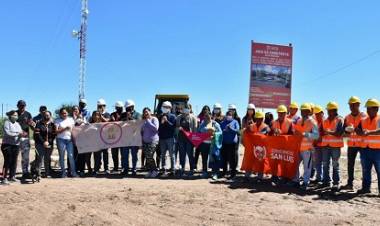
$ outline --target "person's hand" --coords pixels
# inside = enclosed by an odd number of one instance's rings
[[[274,131],[274,135],[277,136],[281,134],[279,129],[276,128]]]
[[[368,136],[370,131],[366,129],[364,129],[363,132],[363,136]]]
[[[168,121],[167,116],[163,116],[161,120],[161,122],[162,124]]]
[[[49,142],[47,141],[46,140],[43,144],[44,147],[47,148],[49,147]]]
[[[178,128],[180,129],[178,130],[183,131],[183,128],[181,127]]]

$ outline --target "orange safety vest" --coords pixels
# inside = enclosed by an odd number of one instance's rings
[[[258,128],[256,123],[253,123],[251,126],[251,132],[256,133],[260,133],[264,128],[268,127],[263,121]]]
[[[282,123],[281,125],[278,119],[273,122],[272,127],[273,129],[277,129],[280,130],[280,134],[288,134],[288,132],[292,123],[291,119],[287,118],[286,117]]]
[[[308,120],[303,121],[302,117],[300,120],[299,119],[295,125],[294,123],[294,130],[299,132],[302,133],[307,132],[311,132],[313,128],[313,127],[316,123],[312,118],[306,119]],[[303,137],[301,144],[300,150],[301,152],[304,151],[312,150],[313,148],[313,140],[305,137]]]
[[[338,136],[327,135],[323,135],[322,137],[322,141],[320,145],[321,146],[326,146],[339,148],[344,146],[343,136],[342,138],[342,136],[336,137]],[[323,121],[323,129],[326,130],[335,131],[338,123],[338,122],[342,119],[338,116],[333,119],[335,120],[330,121],[328,118]]]
[[[321,122],[320,122],[317,120],[314,121],[317,123],[319,133],[321,134],[321,132],[323,129],[323,123],[324,119],[323,118]],[[314,146],[321,147],[322,143],[321,138],[320,141],[316,140],[315,142],[314,140]]]
[[[367,147],[373,149],[380,149],[380,135],[370,135],[366,136],[362,136],[362,147],[365,148]],[[367,117],[361,121],[361,125],[363,130],[373,131],[379,129],[378,125],[379,123],[380,117],[378,116],[375,117],[375,118],[371,120],[370,117]]]
[[[354,116],[351,114],[347,115],[345,118],[345,122],[346,126],[353,126],[355,130],[359,125],[362,119],[366,118],[366,114],[364,113],[360,113],[356,116]],[[355,132],[352,132],[352,133],[348,135],[347,144],[350,147],[361,147],[362,145],[362,137],[357,135]]]

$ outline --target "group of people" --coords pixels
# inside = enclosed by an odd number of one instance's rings
[[[40,112],[34,119],[26,109],[26,101],[20,100],[17,104],[18,110],[7,112],[8,119],[4,124],[4,135],[1,147],[4,158],[4,166],[2,172],[2,184],[8,184],[18,180],[15,178],[19,151],[22,156],[22,181],[29,177],[30,132],[32,132],[35,143],[36,153],[35,161],[39,174],[43,161],[44,169],[43,177],[51,177],[51,157],[55,140],[57,146],[62,177],[75,177],[99,174],[103,165],[104,174],[109,174],[109,157],[108,149],[96,150],[92,153],[79,154],[72,136],[72,129],[83,124],[135,120],[143,120],[141,131],[142,139],[142,147],[137,146],[112,148],[113,172],[120,172],[123,176],[136,175],[139,149],[142,149],[141,160],[141,167],[148,171],[146,177],[170,176],[193,177],[198,165],[198,159],[202,158],[201,178],[208,178],[211,167],[211,177],[214,181],[221,177],[236,178],[239,159],[239,147],[244,133],[262,134],[270,136],[289,135],[301,136],[300,161],[303,165],[303,176],[297,175],[290,181],[272,174],[272,181],[275,186],[284,181],[288,184],[306,190],[312,182],[321,187],[330,187],[334,191],[341,189],[353,189],[355,159],[359,153],[362,167],[362,187],[358,193],[371,193],[371,170],[374,165],[378,178],[380,178],[380,118],[378,114],[380,103],[375,99],[369,99],[365,105],[367,112],[360,112],[360,98],[353,96],[348,101],[351,113],[344,117],[338,115],[339,105],[334,102],[329,102],[326,107],[326,114],[321,106],[310,103],[304,103],[299,107],[294,101],[288,106],[282,105],[278,106],[276,120],[272,114],[256,111],[254,104],[249,104],[245,115],[242,119],[238,116],[236,106],[232,104],[228,105],[228,109],[224,115],[221,104],[215,103],[212,109],[205,105],[199,115],[194,115],[190,104],[180,105],[173,109],[172,103],[168,101],[162,103],[157,115],[153,114],[149,108],[144,108],[141,114],[136,111],[134,101],[128,100],[124,103],[120,101],[115,102],[115,111],[110,114],[106,110],[106,101],[102,99],[97,100],[97,111],[89,112],[86,99],[81,99],[78,105],[69,110],[65,108],[60,109],[59,116],[55,120],[45,106],[40,106]],[[348,176],[347,185],[340,187],[339,162],[345,136],[347,138]],[[241,168],[245,173],[245,179],[250,178],[252,173],[257,173],[255,181],[261,181],[264,175],[259,172],[253,172],[248,159],[249,154],[245,152]],[[196,148],[185,134],[191,132],[208,133],[209,137]],[[166,166],[167,153],[169,156],[170,166]],[[132,168],[129,164],[129,153],[132,157]],[[190,169],[185,172],[187,161]],[[69,163],[65,166],[65,154]],[[330,172],[332,164],[332,187]]]

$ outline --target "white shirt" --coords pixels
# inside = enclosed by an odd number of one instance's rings
[[[74,126],[75,126],[75,122],[72,117],[67,117],[67,118],[63,120],[64,119],[59,118],[55,120],[55,124],[58,129],[63,128],[70,127],[70,130],[65,130],[62,132],[58,134],[57,133],[57,138],[69,140],[71,140],[71,132]]]

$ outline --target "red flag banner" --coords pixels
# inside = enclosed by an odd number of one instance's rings
[[[261,135],[245,132],[243,140],[245,151],[241,169],[247,171],[261,172],[287,178],[292,178],[296,175],[299,159],[299,151],[302,138],[298,136],[291,136],[287,135],[277,136],[269,136]]]
[[[210,138],[210,134],[208,133],[189,132],[183,130],[184,131],[182,131],[185,135],[191,142],[194,146],[196,148],[202,143]]]

